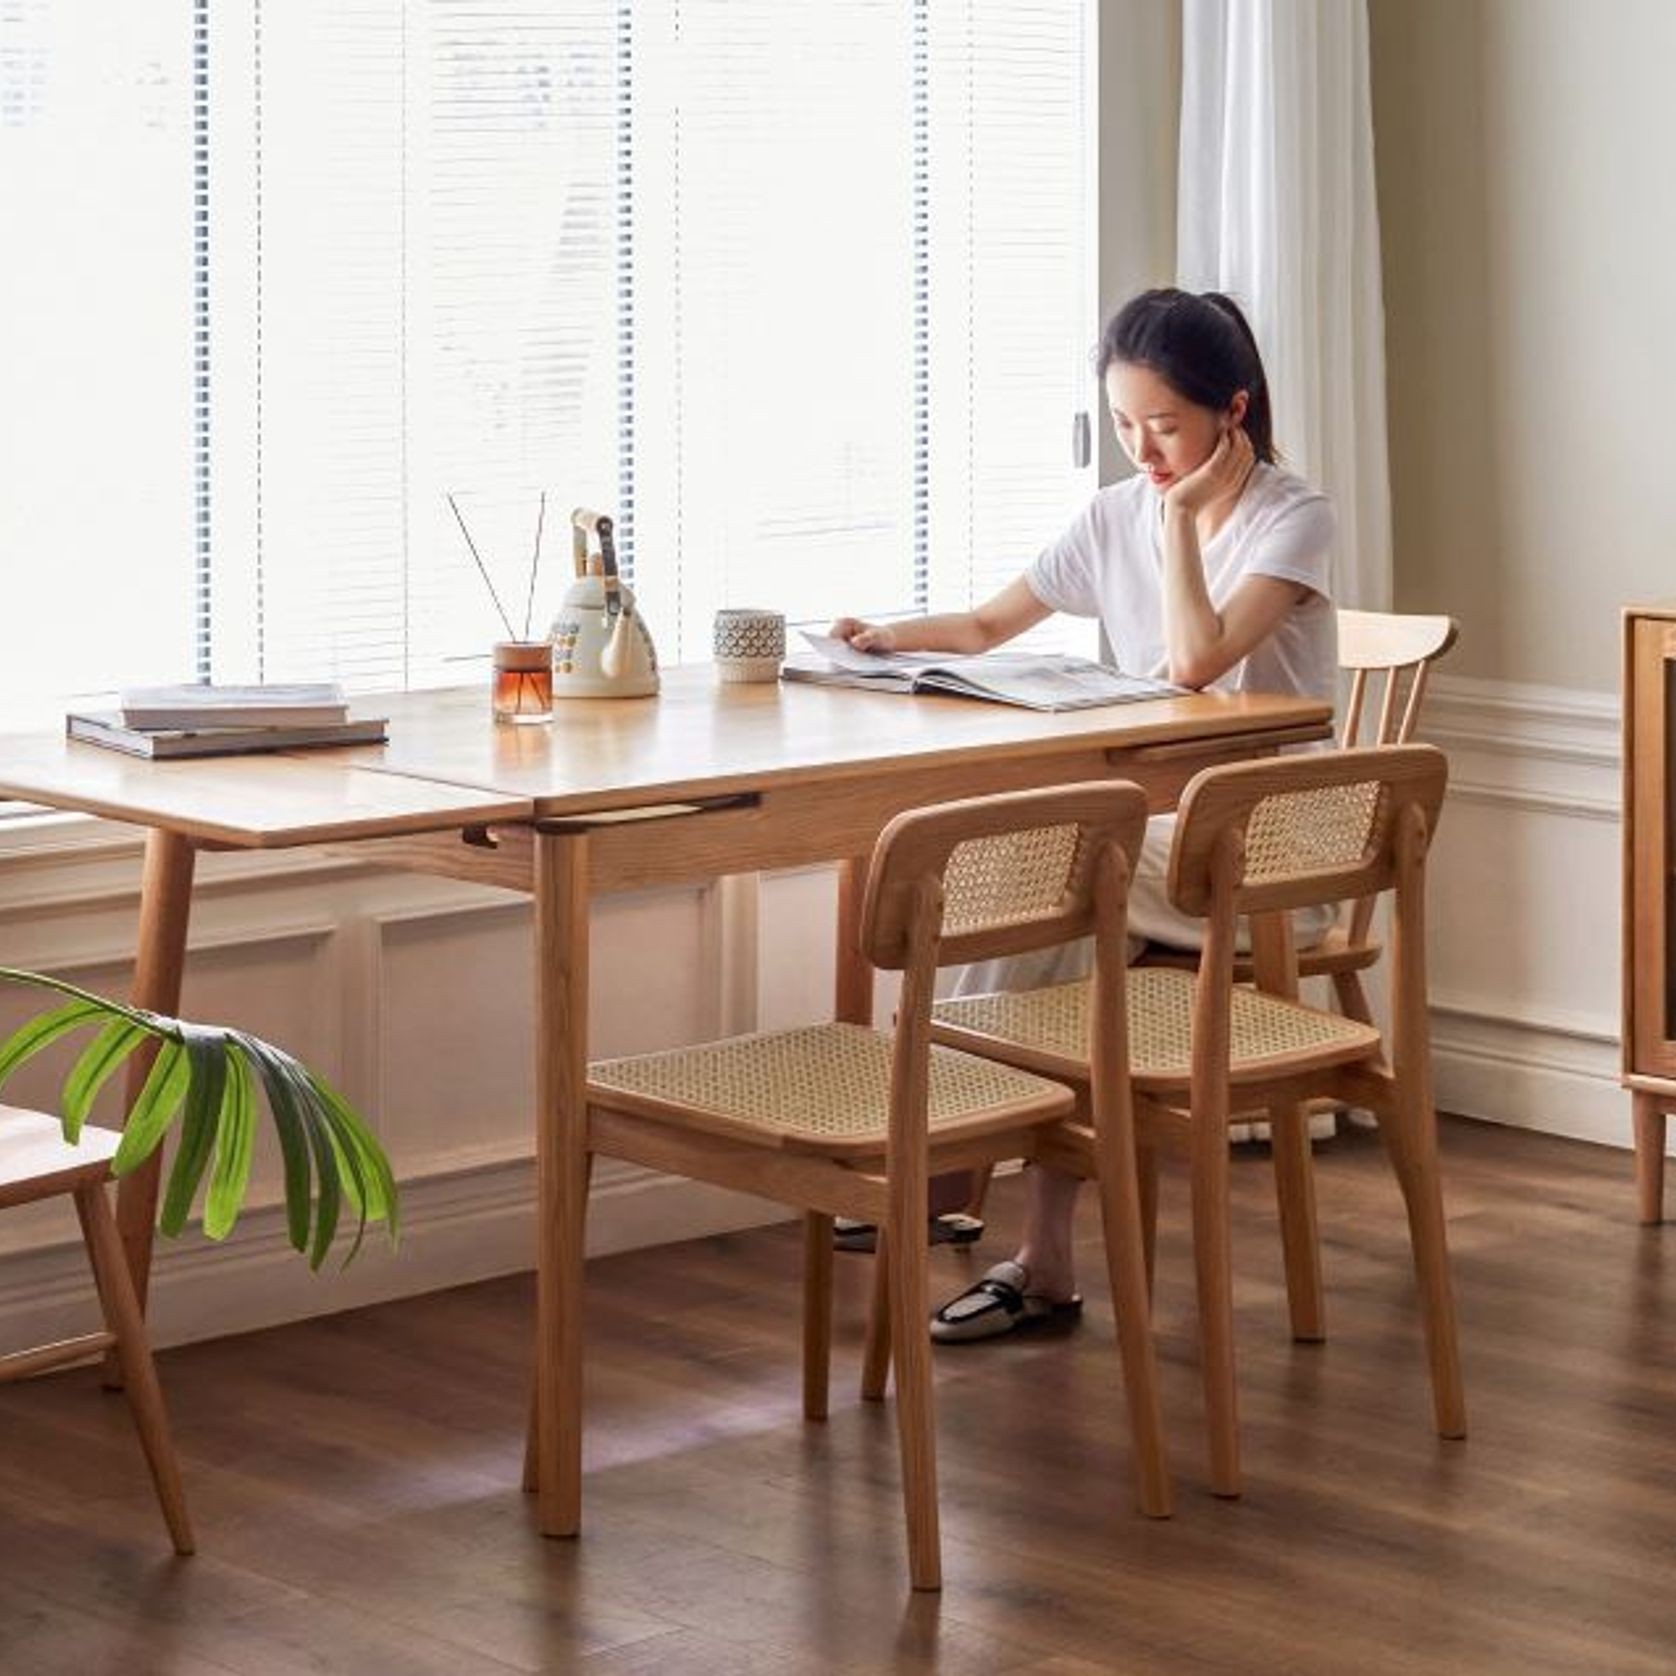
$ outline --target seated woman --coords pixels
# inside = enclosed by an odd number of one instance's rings
[[[883,624],[840,618],[831,631],[860,650],[983,653],[1033,628],[1055,611],[1099,619],[1120,668],[1192,687],[1333,698],[1337,642],[1329,571],[1335,520],[1327,498],[1277,463],[1269,390],[1253,333],[1239,308],[1226,296],[1158,288],[1131,299],[1105,327],[1096,357],[1117,438],[1138,472],[1098,492],[1067,530],[1016,581],[975,610]],[[934,1313],[931,1336],[944,1343],[990,1338],[1077,1310],[1071,1236],[1078,1181],[1048,1168],[1029,1171],[1026,1227],[1019,1252]],[[1160,814],[1150,824],[1130,894],[1131,959],[1148,939],[1184,949],[1200,945],[1199,924],[1169,906],[1164,881],[1174,817]],[[960,995],[1039,987],[1084,976],[1092,963],[1088,942],[965,968],[956,985]],[[1331,916],[1327,909],[1298,914],[1299,945],[1318,940]]]

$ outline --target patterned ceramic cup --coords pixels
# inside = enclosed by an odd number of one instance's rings
[[[730,608],[718,611],[714,620],[713,650],[718,680],[725,682],[769,682],[777,680],[786,649],[785,619],[782,613],[762,609]]]

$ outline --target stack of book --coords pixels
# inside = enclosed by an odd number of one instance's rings
[[[69,738],[149,758],[181,758],[380,742],[388,736],[386,717],[352,716],[342,689],[335,684],[224,686],[202,684],[129,690],[120,695],[120,710],[69,714],[65,720]]]

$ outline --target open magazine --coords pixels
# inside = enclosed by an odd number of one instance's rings
[[[1157,680],[1129,675],[1091,660],[1063,654],[991,653],[974,656],[860,652],[841,640],[804,631],[803,638],[822,662],[787,663],[782,672],[784,679],[891,692],[953,694],[1046,711],[1072,710],[1182,694],[1185,689]]]

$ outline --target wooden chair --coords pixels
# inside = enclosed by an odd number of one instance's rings
[[[884,1233],[879,1272],[888,1275],[889,1338],[895,1342],[897,1408],[911,1580],[917,1590],[941,1587],[926,1271],[925,1208],[928,1173],[1036,1153],[1037,1138],[1072,1112],[1076,1097],[1061,1083],[930,1044],[933,986],[937,967],[1018,952],[1094,932],[1101,1062],[1112,1073],[1094,1078],[1088,1103],[1090,1169],[1099,1179],[1141,1506],[1148,1515],[1166,1516],[1170,1498],[1150,1333],[1131,1102],[1124,1076],[1125,889],[1146,821],[1145,796],[1135,785],[1108,782],[935,805],[900,816],[883,832],[872,859],[862,913],[862,950],[874,966],[904,973],[895,1034],[841,1022],[739,1037],[687,1049],[595,1063],[587,1083],[589,1151],[770,1197],[805,1211],[804,1414],[812,1420],[826,1416],[831,1308],[831,1219],[835,1213],[875,1221]],[[881,1396],[888,1348],[873,1335],[863,1393]]]
[[[1201,1347],[1214,1490],[1229,1497],[1240,1492],[1233,1351],[1228,1125],[1236,1116],[1265,1115],[1272,1127],[1289,1297],[1296,1336],[1319,1337],[1321,1287],[1306,1102],[1319,1095],[1375,1111],[1405,1200],[1428,1345],[1437,1431],[1448,1438],[1465,1435],[1465,1415],[1447,1260],[1429,1060],[1422,897],[1425,855],[1444,792],[1447,759],[1431,746],[1403,746],[1295,756],[1208,770],[1191,781],[1181,805],[1167,883],[1176,907],[1207,920],[1204,952],[1196,974],[1169,967],[1134,967],[1129,974],[1130,1069],[1142,1148],[1140,1175],[1151,1272],[1158,1147],[1176,1144],[1190,1159]],[[1372,895],[1394,889],[1392,1043],[1387,1065],[1379,1032],[1367,1023],[1298,1002],[1289,914],[1301,906]],[[933,1040],[1052,1077],[1087,1081],[1099,1067],[1090,1021],[1101,1003],[1086,983],[938,1003],[934,1011]],[[1235,984],[1234,928],[1241,914],[1251,916],[1258,988]],[[1090,1169],[1088,1135],[1071,1123],[1058,1131],[1059,1164],[1084,1174]],[[1052,1139],[1038,1146],[1038,1158],[1053,1159]]]
[[[1345,610],[1337,612],[1338,668],[1350,678],[1339,742],[1344,749],[1410,743],[1415,732],[1432,665],[1454,645],[1459,627],[1451,617]],[[1371,1023],[1372,1015],[1360,975],[1379,961],[1383,947],[1373,933],[1374,898],[1341,902],[1336,920],[1320,940],[1296,951],[1300,978],[1330,978],[1338,1007],[1348,1017]],[[1196,967],[1197,953],[1149,945],[1142,956],[1143,963]],[[1236,981],[1253,981],[1254,957],[1236,953]]]
[[[1410,743],[1415,730],[1432,665],[1454,645],[1459,629],[1453,617],[1344,610],[1337,612],[1338,666],[1350,679],[1339,743],[1343,748]],[[1325,977],[1331,981],[1338,1007],[1348,1017],[1371,1023],[1372,1015],[1360,974],[1379,961],[1383,947],[1373,933],[1374,899],[1366,898],[1338,904],[1338,917],[1320,940],[1296,952],[1300,978]],[[1198,952],[1148,943],[1140,957],[1141,964],[1197,968]],[[964,1207],[968,1215],[981,1218],[993,1170],[974,1171]],[[1236,981],[1253,982],[1254,964],[1251,954],[1235,953]]]
[[[66,1194],[73,1198],[97,1287],[106,1330],[0,1357],[0,1382],[37,1374],[115,1348],[125,1390],[174,1549],[183,1556],[193,1553],[194,1542],[158,1380],[126,1260],[106,1194],[109,1166],[121,1136],[92,1126],[83,1129],[78,1145],[65,1143],[58,1120],[36,1112],[0,1105],[0,1209]]]

